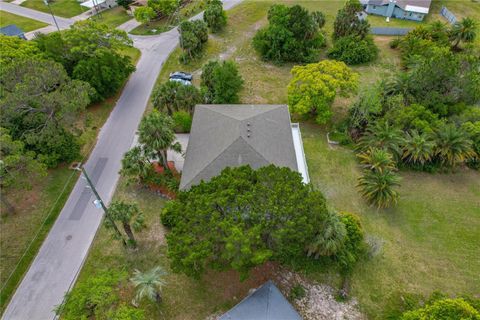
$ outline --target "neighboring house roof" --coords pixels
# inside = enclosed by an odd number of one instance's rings
[[[297,312],[282,294],[278,288],[270,281],[269,281],[261,287],[257,289],[238,304],[218,319],[220,320],[303,320]]]
[[[394,1],[396,5],[406,11],[416,12],[423,13],[428,13],[431,3],[432,0],[397,0],[395,1]],[[368,3],[370,5],[388,5],[390,2],[390,0],[369,0]]]
[[[234,167],[248,164],[255,169],[271,164],[281,167],[287,167],[293,170],[298,171],[289,113],[287,105],[196,105],[180,185],[180,189],[187,189],[203,180],[207,181],[221,172],[225,167]]]
[[[8,25],[4,27],[0,28],[0,33],[4,35],[11,36],[23,36],[24,34],[24,33],[20,28],[13,24],[12,25]]]

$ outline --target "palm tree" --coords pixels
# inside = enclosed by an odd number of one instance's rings
[[[129,244],[136,248],[136,240],[133,233],[132,229],[138,231],[145,227],[143,214],[135,203],[129,203],[122,201],[113,201],[110,205],[108,209],[108,213],[112,219],[106,219],[105,224],[107,228],[114,226],[110,225],[118,221],[123,227],[124,231],[127,236],[129,240]]]
[[[400,155],[400,145],[402,141],[402,131],[398,128],[393,126],[387,121],[379,121],[369,126],[366,131],[366,135],[361,138],[360,141],[359,146],[361,150],[365,150],[369,147],[374,147],[379,149],[383,149],[391,153],[394,159],[397,160]]]
[[[145,154],[151,157],[156,157],[165,170],[168,170],[167,153],[169,149],[177,152],[181,152],[181,145],[177,142],[175,142],[176,138],[173,130],[174,124],[172,119],[168,116],[154,109],[150,114],[143,118],[140,124],[138,133],[139,135],[139,141],[143,146]]]
[[[412,130],[410,133],[406,133],[403,146],[403,152],[402,159],[409,163],[418,164],[422,165],[431,160],[433,156],[434,152],[435,143],[425,134],[419,134],[417,130]]]
[[[443,164],[452,167],[466,160],[475,154],[472,147],[472,141],[468,137],[465,132],[457,128],[453,125],[447,125],[436,131],[435,136],[436,144],[435,153],[440,159]]]
[[[360,163],[364,165],[365,168],[374,171],[395,170],[395,164],[392,156],[387,150],[369,147],[366,151],[357,154],[357,156],[360,160]]]
[[[362,195],[370,205],[374,205],[380,208],[385,208],[397,203],[399,196],[397,191],[392,188],[399,186],[400,177],[390,170],[384,170],[383,172],[377,171],[372,171],[368,170],[359,179],[357,187],[359,188]]]
[[[146,297],[153,302],[160,303],[162,299],[161,296],[161,289],[166,283],[164,279],[167,274],[162,267],[156,266],[148,271],[142,272],[136,269],[134,271],[134,275],[130,280],[136,288],[136,293],[132,302],[136,307],[142,299]]]
[[[347,233],[345,226],[342,222],[338,214],[334,213],[329,213],[326,220],[324,221],[322,229],[317,234],[311,244],[307,245],[307,256],[312,256],[313,255],[316,259],[320,256],[330,256],[336,254],[343,246],[346,239]]]
[[[476,21],[473,19],[466,17],[461,20],[460,22],[456,22],[452,27],[450,31],[450,40],[454,42],[452,48],[457,49],[459,44],[461,41],[466,42],[473,42],[475,39],[478,25]]]

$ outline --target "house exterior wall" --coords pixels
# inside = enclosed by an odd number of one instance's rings
[[[390,8],[388,7],[393,5],[391,2],[389,5],[385,5],[381,6],[368,4],[366,10],[368,14],[380,15],[382,16],[417,21],[423,21],[425,14],[407,11],[405,11],[401,8],[397,6]]]

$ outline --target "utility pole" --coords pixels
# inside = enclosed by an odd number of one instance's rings
[[[89,177],[83,165],[80,164],[79,168],[76,170],[80,170],[83,174],[87,182],[95,196],[98,204],[99,202],[105,214],[105,217],[110,221],[115,231],[122,241],[124,247],[127,247],[127,244],[122,234],[113,220],[110,216],[108,212],[108,210],[104,203],[100,197],[95,187]]]
[[[47,5],[51,14],[53,19],[58,31],[60,31],[60,29],[57,22],[52,10],[49,4],[49,0],[44,0],[44,4]]]

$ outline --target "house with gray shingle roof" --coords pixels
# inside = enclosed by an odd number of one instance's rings
[[[302,318],[280,291],[270,280],[265,284],[257,289],[238,304],[219,318],[219,320],[302,320]]]
[[[308,173],[298,124],[291,124],[290,115],[286,105],[196,105],[180,183],[180,190],[186,190],[202,181],[207,181],[219,174],[224,168],[248,165],[255,169],[272,164],[281,167],[287,167],[302,174],[304,182],[309,183]]]
[[[401,19],[411,20],[418,21],[423,21],[424,17],[428,14],[431,3],[431,0],[369,0],[365,11],[369,14],[381,15],[389,18],[391,17]]]

